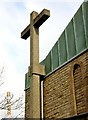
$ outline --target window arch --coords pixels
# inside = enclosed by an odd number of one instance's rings
[[[73,71],[74,83],[75,94],[76,102],[77,114],[80,114],[86,111],[86,109],[85,106],[86,108],[85,103],[85,91],[84,93],[85,89],[84,82],[82,76],[81,66],[79,64],[75,64],[74,67]]]

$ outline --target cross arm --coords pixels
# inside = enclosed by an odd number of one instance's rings
[[[26,40],[30,35],[30,23],[21,33],[21,38],[25,39]]]
[[[43,9],[40,14],[38,14],[36,18],[34,20],[34,25],[37,29],[38,28],[50,17],[50,10],[44,9]]]
[[[43,9],[40,14],[37,15],[33,22],[33,26],[36,26],[34,27],[39,28],[50,16],[50,10],[44,9]],[[26,40],[30,35],[30,23],[21,33],[21,38],[25,39]]]

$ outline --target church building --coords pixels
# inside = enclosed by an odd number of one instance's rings
[[[40,104],[40,118],[41,118],[48,119],[46,118],[54,119],[58,118],[62,119],[67,118],[65,119],[71,120],[68,118],[75,116],[80,116],[80,118],[76,120],[81,120],[81,115],[85,114],[87,116],[86,120],[88,119],[88,2],[83,2],[82,4],[65,29],[61,35],[58,39],[58,41],[56,42],[51,50],[46,57],[40,64],[45,66],[45,75],[41,75],[40,78],[40,100],[39,98]],[[28,71],[25,75],[25,118],[30,118],[30,114],[29,114],[31,109],[30,104],[31,97],[30,94],[31,93],[30,88],[31,81],[30,76],[30,71]]]

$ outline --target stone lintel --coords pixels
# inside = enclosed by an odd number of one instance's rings
[[[39,13],[35,19],[34,18],[33,25],[37,28],[39,28],[50,16],[50,10],[44,9],[43,9],[40,14]],[[30,23],[21,33],[21,38],[22,38],[26,40],[30,35]]]

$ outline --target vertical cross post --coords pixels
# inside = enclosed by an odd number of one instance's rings
[[[21,38],[26,39],[30,36],[30,71],[29,69],[30,75],[30,118],[40,118],[40,76],[45,75],[45,70],[43,65],[39,64],[39,27],[48,19],[50,15],[50,11],[46,9],[42,9],[44,10],[39,14],[37,12],[33,11],[30,15],[30,23],[21,33]]]

